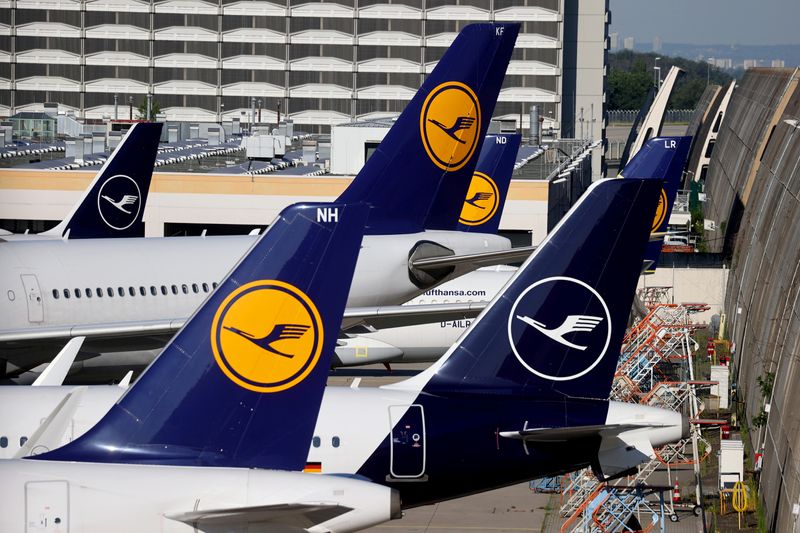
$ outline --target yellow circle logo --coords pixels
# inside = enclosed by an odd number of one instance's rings
[[[218,309],[213,320],[210,334],[213,354],[221,370],[235,383],[245,388],[258,392],[275,392],[287,389],[301,382],[315,366],[320,356],[323,339],[323,327],[318,311],[308,296],[292,285],[277,280],[260,280],[243,285],[227,296]]]
[[[499,195],[497,186],[493,180],[486,174],[479,172],[474,173],[459,219],[462,224],[473,226],[480,225],[491,219],[496,212],[499,204]]]
[[[426,152],[435,165],[446,171],[454,171],[460,169],[467,163],[474,152],[478,142],[478,135],[481,129],[481,113],[477,97],[472,89],[463,83],[450,81],[440,84],[428,95],[423,104],[420,119],[420,133]]]
[[[662,188],[657,207],[656,212],[651,229],[651,233],[656,231],[662,224],[665,218],[668,205],[667,195],[666,191]]]

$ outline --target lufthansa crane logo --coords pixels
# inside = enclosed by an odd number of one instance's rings
[[[655,215],[651,229],[651,233],[656,232],[665,220],[667,213],[668,202],[666,190],[662,187]]]
[[[611,339],[611,317],[606,303],[597,291],[585,282],[574,278],[560,276],[547,278],[534,283],[521,293],[512,307],[508,320],[508,338],[513,352],[521,364],[532,373],[544,379],[556,381],[567,381],[581,377],[597,366],[606,354]]]
[[[238,385],[257,392],[276,392],[290,388],[299,383],[313,370],[320,356],[323,339],[322,321],[314,304],[303,292],[290,284],[274,280],[260,280],[243,285],[231,293],[218,308],[211,327],[211,344],[215,359],[225,375]]]
[[[477,226],[482,224],[491,219],[498,209],[499,199],[498,188],[494,181],[486,174],[479,172],[474,173],[459,219],[462,224],[473,226]]]
[[[454,171],[463,167],[472,156],[478,143],[478,136],[481,129],[481,114],[477,96],[470,87],[460,82],[451,81],[440,84],[432,90],[423,103],[420,119],[420,133],[425,150],[434,164],[445,171]]]
[[[98,211],[102,220],[111,228],[117,230],[124,230],[128,228],[137,220],[141,207],[141,192],[135,180],[126,175],[119,174],[108,178],[100,188],[97,198]]]

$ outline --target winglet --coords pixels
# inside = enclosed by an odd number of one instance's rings
[[[99,171],[81,199],[63,221],[43,234],[64,237],[68,233],[70,239],[117,237],[144,237],[143,217],[162,128],[162,123],[137,123],[132,126],[125,137]]]
[[[556,400],[566,397],[576,397],[607,400],[609,393],[661,186],[663,174],[652,176],[602,180],[593,184],[453,347],[434,365],[415,377],[391,387],[419,390],[439,394],[477,390],[487,393],[508,394],[509,390],[531,397]],[[643,155],[660,160],[648,162],[655,168],[668,168],[671,158],[684,156],[678,144]],[[582,424],[604,421],[605,412],[593,418],[587,413]],[[516,316],[528,317],[544,326],[537,328]],[[563,425],[563,421],[542,422],[542,426]]]
[[[344,202],[365,202],[371,206],[367,234],[411,233],[429,229],[453,229],[462,206],[514,46],[520,24],[483,23],[468,25],[464,27],[354,180],[338,199]]]
[[[456,229],[468,232],[497,233],[502,215],[521,141],[521,134],[493,134],[486,136],[470,185],[463,204]]]
[[[299,204],[286,208],[126,393],[94,428],[68,445],[36,458],[75,461],[242,467],[300,470],[304,467],[357,258],[367,214],[366,206],[339,204]],[[297,338],[269,337],[284,324],[308,324],[308,331]],[[242,337],[226,329],[229,325],[254,334],[252,339]],[[275,350],[291,356],[276,356]]]
[[[74,337],[66,344],[58,354],[32,384],[32,386],[61,386],[63,383],[86,337]]]

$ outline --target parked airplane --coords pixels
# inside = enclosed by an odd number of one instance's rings
[[[515,164],[521,141],[521,134],[495,134],[486,136],[459,218],[458,229],[469,232],[494,233],[498,231]]]
[[[520,26],[513,24],[474,24],[464,28],[341,198],[344,203],[367,202],[372,208],[356,271],[356,283],[347,305],[362,308],[365,317],[377,313],[381,306],[400,304],[431,287],[483,265],[501,263],[520,256],[520,251],[510,250],[510,241],[496,235],[455,231],[479,152]],[[9,297],[0,299],[0,314],[11,318],[0,329],[0,357],[22,369],[50,358],[71,336],[87,335],[83,350],[90,353],[159,347],[201,301],[230,267],[232,259],[241,256],[255,237],[241,237],[155,238],[100,242],[95,240],[10,243],[0,248],[0,285]],[[450,125],[461,117],[474,118],[470,126],[453,132],[455,139],[433,124],[431,118]],[[435,265],[418,263],[438,259]]]
[[[348,366],[375,363],[416,362],[434,361],[443,354],[471,324],[471,318],[445,318],[436,322],[399,327],[384,327],[372,332],[360,332],[341,339],[336,351],[337,366]],[[664,234],[681,179],[691,141],[690,137],[663,137],[650,140],[630,162],[623,173],[623,177],[663,177],[663,185],[654,219],[651,225],[651,240],[647,245],[643,267],[645,273],[654,273],[660,253]],[[482,302],[492,299],[517,270],[511,267],[499,266],[480,269],[430,289],[408,302],[411,306],[448,304],[457,305]],[[675,143],[676,147],[671,160],[653,156],[659,144],[664,142]]]
[[[65,219],[52,229],[38,234],[13,234],[0,230],[0,242],[7,241],[52,239],[88,239],[114,237],[144,237],[143,217],[162,128],[161,123],[138,123],[133,125],[112,154],[104,164],[82,196]]]
[[[285,211],[182,328],[146,372],[95,427],[79,439],[59,449],[33,458],[0,461],[0,530],[11,533],[38,530],[127,531],[354,531],[400,516],[397,491],[350,476],[313,475],[302,472],[325,385],[330,356],[340,325],[368,212],[367,205],[337,204],[296,204]],[[280,335],[255,347],[232,330],[253,332],[303,330],[301,334]]]
[[[306,468],[324,473],[355,474],[399,490],[404,507],[423,504],[590,466],[603,478],[621,474],[653,454],[653,447],[680,439],[689,426],[680,413],[607,400],[660,188],[660,178],[605,179],[592,185],[459,340],[436,364],[409,380],[377,388],[327,387],[309,450]],[[173,412],[190,412],[194,423],[215,422],[213,435],[246,424],[238,417],[223,423],[214,409],[168,408],[158,403],[165,388],[147,376],[161,369],[156,362],[141,378],[153,392],[147,401],[132,403],[125,396],[104,421],[80,440],[48,455],[52,458],[89,458],[98,462],[143,462],[151,451],[168,464],[225,461],[233,446],[174,445],[174,434],[185,430],[191,435],[198,433],[190,422],[159,431],[135,431],[136,420],[163,419]],[[10,387],[3,399],[21,407],[16,416],[39,420],[48,415],[35,393],[48,388]],[[666,143],[652,155],[667,160],[680,155],[680,141],[676,147]],[[104,413],[87,401],[81,407],[84,418],[100,419]],[[113,436],[118,424],[130,429],[129,438],[121,442]],[[203,372],[170,367],[171,373],[195,378]],[[215,396],[188,384],[185,394],[207,397]],[[231,332],[226,334],[250,350],[252,343]],[[235,328],[257,335],[253,326],[236,322]],[[224,332],[228,323],[217,321],[213,332]],[[140,440],[152,436],[154,446],[144,446]],[[244,445],[245,456],[258,447]],[[249,416],[249,404],[244,403],[242,416]],[[542,325],[538,328],[528,326],[528,319]],[[194,353],[194,346],[185,346],[186,354]],[[274,436],[269,428],[262,435]]]

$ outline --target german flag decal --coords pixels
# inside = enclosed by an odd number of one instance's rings
[[[321,473],[322,471],[322,466],[321,462],[307,462],[305,467],[303,471],[305,472],[312,473]]]

